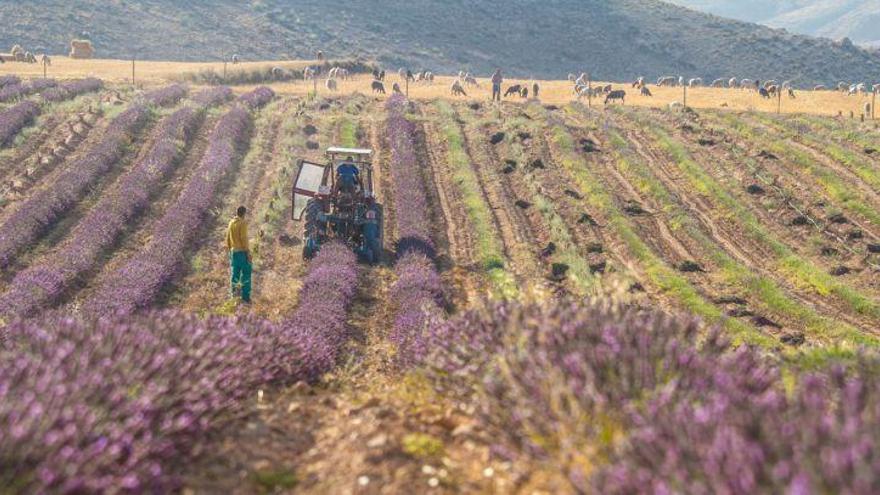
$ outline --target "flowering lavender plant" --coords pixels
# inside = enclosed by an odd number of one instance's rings
[[[28,322],[12,322],[0,349],[0,479],[0,486],[13,493],[79,493],[166,492],[179,488],[174,474],[179,462],[203,439],[205,432],[217,426],[262,384],[302,379],[288,373],[297,369],[291,364],[301,362],[296,341],[274,324],[253,319],[211,318],[204,320],[176,312],[81,320],[50,314]]]
[[[180,84],[173,84],[159,89],[148,92],[143,95],[143,99],[147,104],[157,106],[170,106],[174,105],[184,98],[188,92],[187,86]]]
[[[8,85],[15,85],[20,84],[21,81],[20,78],[14,75],[7,75],[3,76],[0,76],[0,89]]]
[[[203,105],[196,109],[185,107],[166,118],[158,127],[151,141],[151,148],[127,173],[123,175],[114,189],[106,193],[72,231],[66,242],[48,258],[18,274],[10,284],[8,292],[0,298],[0,312],[9,315],[29,315],[45,305],[56,301],[70,285],[82,274],[94,268],[99,261],[101,254],[111,247],[130,220],[148,205],[151,197],[159,188],[163,179],[182,158],[188,142],[193,138],[204,111],[208,106],[224,102],[229,96],[227,92],[210,89],[197,94],[193,99]]]
[[[422,349],[421,339],[429,321],[442,316],[443,293],[442,284],[434,262],[435,251],[430,228],[432,222],[429,215],[425,190],[414,145],[415,127],[405,116],[407,102],[401,95],[395,95],[387,102],[387,133],[391,151],[390,170],[394,185],[395,217],[399,236],[395,269],[397,279],[392,290],[392,301],[396,304],[397,310],[390,338],[398,347],[397,360],[400,365],[410,365],[414,361],[417,349]]]
[[[239,101],[252,109],[260,108],[265,105],[273,99],[275,95],[273,90],[265,86],[261,86],[250,92],[246,93],[239,97]]]
[[[4,110],[0,110],[0,146],[3,146],[11,142],[14,136],[23,128],[32,122],[40,113],[40,107],[36,103],[29,101],[25,101]]]
[[[103,83],[100,79],[92,78],[62,83],[53,88],[48,89],[42,93],[42,98],[47,101],[55,103],[67,100],[83,94],[98,91],[103,87]]]
[[[52,79],[34,79],[24,83],[8,84],[0,87],[0,102],[6,102],[19,99],[31,94],[40,92],[56,86],[56,81]]]
[[[0,239],[0,267],[7,267],[19,251],[40,237],[87,192],[89,188],[122,159],[132,138],[147,123],[149,112],[144,106],[134,105],[113,119],[101,141],[79,158],[68,164],[49,186],[37,192],[21,204],[17,210],[0,227],[4,234]]]

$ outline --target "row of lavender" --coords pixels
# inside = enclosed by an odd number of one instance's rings
[[[345,245],[326,245],[310,265],[298,311],[287,321],[277,324],[255,319],[215,318],[201,319],[174,311],[78,320],[54,314],[27,321],[16,321],[0,331],[0,446],[0,486],[13,493],[165,493],[180,488],[175,474],[182,462],[211,431],[221,427],[259,387],[313,380],[333,367],[347,335],[347,313],[354,297],[357,277],[357,259]]]
[[[102,282],[94,296],[85,303],[85,311],[101,314],[119,312],[130,312],[149,307],[164,286],[175,277],[185,260],[187,248],[200,228],[214,201],[216,191],[238,162],[239,155],[247,147],[252,119],[247,109],[237,105],[220,119],[211,135],[207,149],[193,176],[181,192],[176,201],[158,222],[152,234],[150,243]]]
[[[150,106],[135,103],[111,121],[102,139],[82,156],[68,164],[52,183],[29,198],[0,226],[5,234],[0,240],[0,268],[8,268],[20,251],[41,237],[112,168],[120,163],[134,139],[147,124],[152,115]],[[186,95],[187,87],[180,85],[173,85],[146,93],[143,98],[148,105],[163,106],[174,104]]]
[[[20,81],[5,85],[0,88],[0,102],[4,103],[20,99],[27,96],[56,87],[58,83],[53,79],[44,79],[40,78],[31,80],[27,82]]]
[[[334,367],[348,335],[348,312],[357,290],[357,257],[344,245],[328,244],[310,264],[297,311],[278,325],[264,321],[221,318],[203,320],[177,313],[116,314],[94,319],[77,320],[49,314],[27,321],[16,321],[0,331],[0,410],[0,483],[14,492],[162,492],[179,488],[174,470],[211,429],[218,427],[261,385],[316,379]],[[243,103],[269,100],[265,98],[242,98]]]
[[[425,344],[430,351],[423,363],[437,373],[438,383],[477,398],[484,421],[505,437],[495,447],[500,456],[542,459],[563,470],[572,491],[614,494],[645,493],[839,493],[864,494],[880,492],[880,357],[864,356],[847,368],[837,365],[795,376],[794,384],[756,348],[732,348],[716,331],[702,336],[696,321],[610,305],[574,303],[545,306],[504,305],[462,316],[433,328]]]
[[[66,212],[77,203],[96,182],[121,160],[132,140],[147,123],[150,115],[149,109],[141,105],[134,105],[113,119],[101,141],[86,153],[71,163],[46,187],[38,191],[21,204],[0,228],[5,233],[0,240],[0,269],[9,266],[20,251],[30,245],[47,231]]]
[[[6,146],[20,130],[34,121],[41,112],[40,104],[32,101],[24,101],[18,104],[0,112],[0,146]],[[43,92],[42,96],[45,101],[55,103],[70,99],[83,94],[100,90],[103,83],[97,79],[89,78],[81,80],[64,83],[51,88]],[[0,93],[10,87],[15,86],[8,86],[3,88]]]
[[[84,273],[95,268],[102,254],[114,244],[128,223],[144,209],[167,175],[181,160],[198,127],[207,108],[225,101],[232,97],[229,88],[216,88],[203,91],[193,96],[196,107],[184,107],[163,120],[150,140],[152,146],[133,167],[123,175],[113,189],[107,192],[76,226],[63,244],[48,258],[18,274],[9,285],[7,293],[0,297],[0,313],[9,316],[27,316],[56,301],[71,284]]]
[[[284,383],[300,379],[299,364],[309,360],[300,354],[300,343],[280,327],[263,321],[222,318],[199,319],[182,313],[164,312],[80,320],[59,316],[45,316],[25,322],[14,322],[2,331],[8,335],[0,340],[0,398],[0,486],[10,493],[167,493],[176,489],[175,470],[209,430],[217,427],[262,385],[274,382]]]
[[[389,338],[397,347],[397,362],[404,367],[410,365],[421,350],[422,334],[431,320],[442,316],[443,293],[441,280],[435,265],[435,249],[431,234],[431,222],[428,209],[427,196],[415,150],[415,125],[406,118],[407,100],[400,95],[396,95],[387,102],[387,136],[391,152],[390,170],[394,185],[394,205],[398,236],[395,270],[397,279],[391,291],[391,297],[396,307],[396,317]]]

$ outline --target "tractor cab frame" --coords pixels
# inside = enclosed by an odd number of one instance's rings
[[[375,200],[373,184],[372,150],[366,149],[331,147],[326,150],[327,162],[322,164],[306,160],[299,160],[297,174],[294,180],[292,203],[292,216],[295,221],[304,221],[303,234],[303,256],[307,259],[313,257],[324,243],[334,239],[345,243],[369,263],[378,263],[383,251],[383,208]],[[351,177],[351,166],[356,169],[355,180],[340,180],[339,168],[346,166],[345,172]]]

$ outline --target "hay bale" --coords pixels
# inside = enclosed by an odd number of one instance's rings
[[[21,45],[16,44],[11,49],[10,53],[12,57],[13,61],[20,62],[25,62],[25,51]]]
[[[72,40],[71,43],[70,58],[75,59],[91,59],[94,55],[94,49],[90,40]]]

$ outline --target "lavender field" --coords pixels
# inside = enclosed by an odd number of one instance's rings
[[[329,94],[290,96],[270,87],[199,87],[173,83],[132,90],[90,78],[69,80],[0,78],[0,180],[10,192],[0,216],[0,493],[349,493],[868,494],[880,492],[880,290],[875,282],[880,253],[880,155],[868,151],[879,136],[869,125],[828,118],[711,111],[672,112],[649,109],[543,105],[537,98],[491,106],[483,101]],[[303,256],[303,222],[291,219],[291,190],[300,158],[320,163],[328,146],[372,148],[374,197],[381,206],[385,250],[369,265],[338,238],[309,258]],[[226,227],[239,204],[247,206],[253,271],[253,302],[247,305],[231,295]],[[776,141],[766,130],[801,138]]]

